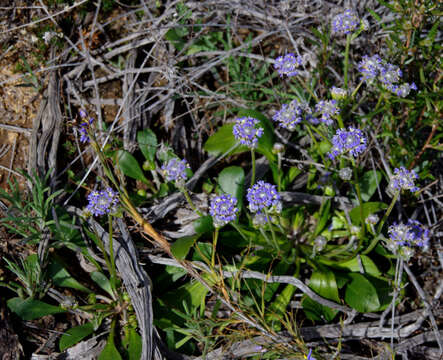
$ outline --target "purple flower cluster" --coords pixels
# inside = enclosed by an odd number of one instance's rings
[[[178,186],[183,186],[187,178],[186,170],[189,166],[186,160],[180,160],[176,158],[172,158],[166,165],[164,164],[161,168],[162,171],[168,182],[169,181],[175,181]]]
[[[332,32],[342,34],[348,34],[354,31],[360,24],[360,20],[356,12],[352,10],[348,9],[342,13],[335,16],[332,20]]]
[[[286,54],[288,55],[278,57],[275,61],[274,67],[280,75],[280,77],[286,76],[290,77],[298,75],[298,67],[304,64],[303,58],[300,56],[296,56],[292,53]]]
[[[377,78],[378,75],[382,64],[382,60],[378,54],[377,56],[377,54],[370,57],[366,55],[362,57],[364,58],[358,64],[358,68],[359,72],[363,75],[361,79],[367,82],[369,82]]]
[[[236,207],[237,203],[237,199],[229,194],[225,194],[215,197],[211,202],[209,213],[213,218],[213,222],[215,227],[221,227],[232,221],[236,220],[237,212],[240,210]]]
[[[252,149],[256,147],[259,139],[263,134],[263,127],[255,128],[260,123],[257,119],[250,117],[241,117],[236,120],[236,123],[233,128],[233,134],[236,139],[242,144],[247,146]]]
[[[394,170],[394,175],[391,177],[389,187],[391,190],[395,190],[399,191],[404,190],[408,190],[412,192],[418,191],[420,189],[413,183],[418,177],[414,170],[409,171],[405,167],[401,167]]]
[[[402,76],[402,72],[398,66],[388,63],[380,58],[378,55],[373,55],[372,57],[364,56],[362,60],[358,65],[358,70],[363,74],[361,80],[371,83],[376,79],[378,79],[383,87],[400,97],[405,97],[409,94],[411,90],[417,90],[415,83],[408,83],[398,84]]]
[[[261,180],[247,190],[247,199],[249,203],[249,208],[252,213],[261,212],[261,210],[266,209],[270,212],[274,212],[279,213],[281,210],[281,206],[280,196],[277,191],[276,186],[265,182]]]
[[[389,238],[396,246],[406,246],[410,247],[415,246],[427,248],[429,247],[430,233],[429,229],[425,228],[419,221],[409,219],[407,224],[400,223],[400,224],[395,223],[388,228]]]
[[[367,146],[366,143],[367,142],[366,138],[361,130],[349,127],[347,132],[345,129],[338,129],[333,137],[332,142],[332,148],[328,155],[330,159],[334,159],[338,156],[349,152],[352,156],[356,157],[365,150]]]
[[[399,82],[402,76],[402,72],[398,66],[388,63],[382,64],[384,63],[382,63],[379,68],[379,79],[381,83],[387,86],[395,83]]]
[[[290,131],[295,131],[296,125],[302,121],[303,105],[296,100],[292,100],[289,104],[283,104],[280,110],[272,117],[273,121],[278,122],[280,126]]]
[[[326,124],[327,125],[332,125],[333,123],[332,117],[339,114],[340,110],[337,105],[337,101],[335,100],[322,100],[317,103],[315,107],[315,111],[321,113],[321,116],[320,121]]]
[[[112,212],[116,212],[116,207],[118,203],[118,193],[113,191],[110,187],[106,189],[101,191],[93,191],[87,196],[88,201],[87,210],[95,216],[100,216]]]
[[[417,90],[417,86],[412,82],[411,84],[407,83],[399,84],[401,85],[395,84],[390,84],[386,85],[386,88],[397,95],[399,97],[405,97],[409,94],[411,90]]]
[[[84,143],[89,141],[89,137],[88,132],[90,126],[93,122],[94,120],[93,118],[85,119],[87,118],[87,114],[85,110],[81,109],[80,108],[79,113],[80,117],[82,118],[82,122],[81,122],[79,127],[78,130],[80,134],[80,142]]]

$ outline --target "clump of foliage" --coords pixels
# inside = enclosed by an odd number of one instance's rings
[[[434,56],[440,48],[436,41],[438,22],[432,4],[417,6],[408,1],[399,1],[387,7],[401,15],[393,26],[385,53],[352,54],[353,43],[369,29],[369,23],[350,8],[334,17],[330,25],[312,29],[319,54],[318,68],[310,69],[305,56],[291,51],[275,58],[273,67],[255,74],[261,87],[253,88],[243,76],[252,76],[252,62],[230,57],[226,59],[232,81],[222,85],[247,103],[248,107],[227,110],[232,119],[218,128],[205,140],[204,149],[224,166],[203,183],[202,188],[207,195],[209,208],[199,207],[190,189],[191,159],[182,159],[150,129],[142,129],[137,135],[139,153],[134,155],[122,149],[119,140],[108,145],[101,135],[106,132],[82,108],[78,128],[81,146],[90,146],[100,163],[102,174],[87,194],[82,218],[73,219],[53,202],[60,192],[52,193],[37,176],[27,178],[33,185],[31,197],[24,200],[16,187],[12,194],[0,193],[23,217],[10,216],[2,220],[7,227],[41,249],[38,256],[34,253],[19,262],[6,261],[20,283],[4,284],[18,294],[7,302],[10,309],[26,320],[69,311],[87,312],[92,320],[69,330],[59,341],[61,351],[88,337],[106,324],[112,328],[100,359],[122,358],[135,359],[141,350],[135,315],[116,268],[113,241],[116,219],[131,219],[142,233],[172,259],[153,283],[159,295],[154,304],[155,322],[171,349],[205,356],[218,345],[227,345],[260,335],[277,340],[283,330],[292,337],[285,343],[261,341],[251,353],[256,357],[304,356],[308,359],[325,357],[331,349],[310,349],[298,332],[301,321],[315,325],[344,320],[357,314],[380,313],[380,328],[389,314],[394,318],[397,304],[407,299],[405,270],[410,277],[408,264],[432,249],[432,232],[426,218],[414,211],[425,185],[437,178],[432,169],[432,157],[441,150],[441,104],[436,93],[441,59]],[[193,231],[171,243],[144,219],[140,207],[179,191],[194,214]],[[187,23],[193,13],[183,3],[176,7],[183,26],[167,31],[165,37],[178,52],[215,51],[219,45],[229,50],[231,40],[218,32],[206,34],[186,49]],[[95,268],[89,275],[96,288],[88,287],[70,274],[62,260],[47,250],[52,247],[79,251]],[[57,306],[44,301],[51,286],[72,288],[88,296],[85,304],[74,302]],[[330,54],[327,48],[340,48],[338,73],[342,76],[339,83],[328,77],[325,70]],[[108,227],[107,242],[87,225],[90,219]],[[105,260],[101,264],[88,252],[87,237]],[[267,98],[275,89],[279,105],[270,112]],[[300,293],[300,313],[294,314],[290,308],[296,292]],[[303,194],[294,192],[293,183],[304,175]],[[165,259],[153,256],[150,260],[166,263]],[[406,30],[406,44],[398,35]],[[396,206],[403,210],[395,221]],[[379,20],[378,15],[371,11],[372,21]],[[52,234],[49,244],[42,235]],[[257,171],[259,160],[265,171]],[[230,314],[218,316],[222,309]],[[394,352],[393,334],[390,349]]]

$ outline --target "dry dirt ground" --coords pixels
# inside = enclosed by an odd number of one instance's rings
[[[3,58],[0,63],[0,81],[1,85],[0,90],[0,187],[6,188],[7,181],[17,170],[26,168],[29,139],[32,127],[32,120],[37,113],[41,98],[41,96],[33,87],[26,84],[19,74],[15,72],[15,68],[18,56],[24,47],[32,45],[24,40],[17,43],[21,48],[11,49]]]

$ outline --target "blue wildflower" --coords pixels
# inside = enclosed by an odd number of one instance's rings
[[[258,142],[258,138],[262,137],[264,129],[260,127],[258,128],[255,127],[260,123],[257,119],[250,117],[241,117],[236,120],[236,123],[233,128],[233,134],[236,139],[242,144],[247,146],[252,149],[256,147]]]
[[[396,84],[391,84],[385,85],[385,88],[394,93],[399,97],[405,98],[409,94],[411,90],[417,90],[417,86],[413,83],[409,84],[410,83],[404,83],[400,85]]]
[[[302,121],[302,117],[303,109],[302,105],[296,100],[292,100],[289,104],[283,104],[280,110],[272,117],[273,121],[278,122],[280,126],[290,131],[295,131],[296,125]]]
[[[415,246],[426,248],[429,248],[430,233],[429,229],[425,228],[419,221],[415,220],[409,219],[406,224],[401,223],[399,224],[395,223],[388,228],[389,238],[397,246],[406,246],[410,247]]]
[[[281,210],[281,206],[280,196],[277,191],[276,186],[268,183],[266,183],[262,180],[260,180],[250,188],[247,191],[247,199],[249,203],[249,208],[252,213],[261,212],[261,210],[266,209],[270,212],[274,212],[279,213]]]
[[[296,56],[292,53],[286,54],[288,55],[278,57],[275,61],[274,67],[280,75],[281,78],[285,75],[289,77],[295,76],[299,74],[298,69],[299,66],[303,65],[304,62],[302,56]]]
[[[414,170],[409,171],[405,167],[402,167],[394,169],[394,174],[390,180],[389,189],[394,191],[408,190],[412,192],[418,191],[420,189],[413,183],[418,177]]]
[[[348,9],[342,13],[335,16],[332,20],[332,32],[342,34],[348,34],[354,31],[360,24],[360,20],[356,12],[352,10]]]
[[[373,57],[364,56],[362,61],[358,65],[358,69],[364,76],[360,79],[371,84],[377,77],[382,86],[386,89],[400,97],[405,97],[409,94],[411,90],[417,90],[417,87],[415,83],[408,83],[398,84],[403,74],[399,67],[383,60],[377,55],[371,56]]]
[[[87,196],[88,201],[87,210],[95,216],[100,216],[112,212],[116,212],[116,207],[119,201],[118,198],[118,193],[113,191],[110,187],[106,189],[101,191],[93,191]]]
[[[229,194],[226,194],[215,197],[211,202],[209,212],[213,219],[214,226],[221,227],[232,221],[236,220],[237,212],[240,210],[236,207],[237,203],[237,199]]]
[[[377,56],[377,54],[370,57],[366,55],[362,57],[364,58],[358,64],[358,69],[362,74],[363,75],[361,79],[367,82],[370,82],[378,77],[379,74],[382,66],[382,60],[378,54]]]
[[[317,103],[315,107],[315,111],[321,113],[321,116],[320,121],[326,124],[327,125],[332,125],[333,123],[332,117],[339,114],[340,110],[337,105],[338,104],[336,100],[322,100]]]
[[[90,127],[94,120],[93,118],[89,118],[89,120],[86,120],[82,121],[78,129],[78,130],[80,134],[80,142],[84,143],[90,141],[88,131]]]
[[[366,143],[367,142],[366,138],[361,130],[349,127],[347,132],[345,129],[338,129],[333,137],[332,142],[332,148],[328,155],[330,159],[334,159],[338,156],[349,152],[352,156],[356,157],[365,150],[367,146]]]
[[[183,186],[187,178],[186,170],[189,166],[186,160],[180,160],[176,158],[172,158],[166,165],[164,164],[161,168],[162,171],[168,182],[169,181],[175,181],[177,186]]]

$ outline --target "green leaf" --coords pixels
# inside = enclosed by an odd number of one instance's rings
[[[216,133],[209,137],[204,146],[204,149],[211,155],[215,156],[220,155],[226,153],[230,149],[234,147],[238,142],[234,137],[232,132],[234,124],[230,123],[225,125],[224,125],[217,130]],[[231,155],[248,151],[248,148],[245,146],[239,145],[227,155]]]
[[[271,320],[275,320],[274,327],[275,330],[280,331],[281,329],[281,324],[279,321],[283,316],[286,311],[286,309],[290,302],[293,296],[297,289],[295,286],[288,284],[281,292],[271,304],[268,311],[268,318]]]
[[[367,276],[368,279],[376,289],[380,305],[379,309],[376,311],[381,311],[386,309],[390,305],[392,301],[392,285],[387,281],[377,278],[371,276]],[[405,289],[404,291],[404,287],[400,292],[399,299],[404,295]]]
[[[315,291],[319,295],[325,298],[339,303],[340,302],[337,285],[334,273],[328,270],[317,270],[312,273],[309,283],[309,287]],[[324,319],[327,321],[332,321],[338,312],[338,310],[333,309],[318,303],[310,298],[307,298],[302,301],[303,308],[307,316],[312,320],[317,320]]]
[[[105,291],[112,297],[114,297],[110,281],[109,280],[103,273],[96,271],[95,271],[90,274],[92,280],[98,284],[100,288],[101,288]]]
[[[226,168],[221,171],[218,177],[218,183],[221,189],[224,193],[229,194],[236,198],[238,201],[238,208],[241,209],[243,204],[244,184],[245,178],[245,174],[243,168],[236,166],[232,166]]]
[[[120,150],[116,152],[116,163],[124,175],[128,176],[132,178],[143,182],[149,185],[149,182],[144,175],[142,170],[137,161],[132,154],[125,150]]]
[[[178,28],[171,28],[166,32],[165,37],[176,49],[180,51],[185,46],[186,42],[182,37],[182,31]]]
[[[171,246],[171,251],[173,255],[177,258],[181,259],[185,259],[187,255],[197,239],[198,239],[199,235],[195,236],[196,235],[192,236],[187,236],[179,239],[174,242]]]
[[[212,232],[214,229],[212,216],[208,215],[207,216],[203,216],[199,218],[193,222],[193,226],[196,233],[201,235],[202,234]]]
[[[366,219],[369,215],[385,209],[388,207],[386,203],[380,202],[367,202],[369,203],[364,203],[362,207],[363,209],[363,217]],[[358,207],[353,208],[349,213],[352,223],[357,226],[361,224],[360,206],[356,206]]]
[[[186,336],[175,344],[175,349],[178,349],[190,340],[192,339],[192,335],[188,335]]]
[[[88,322],[86,324],[74,327],[66,331],[66,333],[62,335],[60,339],[59,346],[60,351],[63,351],[68,348],[76,344],[86,337],[94,332],[94,327],[92,323]]]
[[[108,341],[98,358],[98,360],[122,360],[122,358],[120,354],[115,346],[114,341],[110,341],[108,338]]]
[[[163,300],[168,307],[173,307],[180,310],[184,311],[183,302],[185,302],[189,307],[190,314],[191,313],[200,306],[204,306],[205,302],[205,298],[208,292],[207,288],[199,282],[191,282],[181,286],[177,289],[169,292],[163,296]],[[207,275],[203,275],[203,279],[207,281],[211,286],[214,282]],[[171,314],[165,314],[166,318]]]
[[[93,292],[84,286],[75,279],[69,273],[60,263],[56,261],[52,261],[47,268],[48,276],[52,281],[56,285],[60,287],[65,287],[70,288],[89,293]]]
[[[151,163],[155,162],[154,161],[158,143],[157,138],[154,132],[150,129],[145,129],[137,133],[137,140],[141,151],[146,159]]]
[[[58,306],[51,305],[41,301],[30,298],[24,300],[18,297],[8,299],[7,305],[10,310],[15,313],[24,320],[33,320],[47,315],[58,314],[67,311]]]
[[[351,278],[351,282],[347,285],[345,295],[345,300],[347,304],[361,313],[377,311],[379,309],[380,305],[379,299],[375,288],[372,284],[366,277],[361,274],[357,273],[351,273],[347,275]]]
[[[308,296],[304,295],[302,299],[302,304],[306,317],[312,321],[324,321],[329,322],[333,320],[337,314],[339,310],[332,309],[327,307],[320,304],[308,297]]]
[[[120,360],[122,359],[120,354],[115,346],[114,340],[115,332],[116,319],[114,318],[111,323],[111,327],[110,332],[108,336],[107,343],[98,358],[98,360]]]
[[[128,343],[128,350],[129,360],[140,360],[142,349],[142,339],[141,337],[133,327],[129,331],[128,338],[129,336]]]
[[[367,256],[365,255],[361,255],[360,257],[363,268],[365,272],[366,273],[371,275],[375,277],[377,277],[381,275],[381,273],[374,262]],[[339,263],[337,266],[341,268],[347,269],[352,272],[359,272],[360,270],[359,262],[357,258],[357,257],[345,262]]]
[[[208,260],[211,259],[212,253],[212,244],[204,242],[197,242],[196,247],[196,251],[193,253],[192,260],[197,261],[202,261],[206,262]],[[206,258],[206,261],[205,260],[204,258]]]
[[[366,172],[365,172],[359,181],[361,192],[362,201],[364,202],[369,201],[369,200],[375,192],[377,188],[377,184],[381,184],[380,183],[382,175],[379,171],[373,172],[375,171],[371,170]]]
[[[337,285],[335,278],[334,273],[331,271],[324,270],[324,271],[317,270],[312,273],[310,280],[309,285],[316,293],[325,298],[338,302],[340,302]]]
[[[322,232],[329,220],[330,210],[331,206],[331,202],[332,201],[328,200],[326,202],[322,204],[322,206],[320,210],[320,220],[319,220],[315,229],[312,235],[312,238],[314,238]]]

